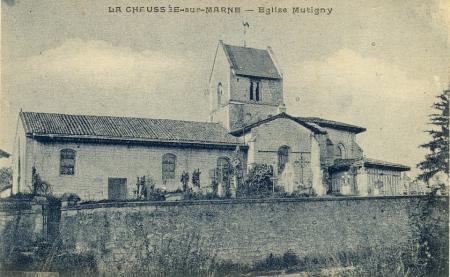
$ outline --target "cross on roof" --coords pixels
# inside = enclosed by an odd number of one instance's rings
[[[246,36],[247,30],[249,27],[249,23],[245,21],[244,23],[244,21],[242,22],[243,26],[243,36],[244,34],[243,41],[243,46],[246,47]]]

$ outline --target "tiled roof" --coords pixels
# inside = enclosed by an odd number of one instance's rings
[[[409,171],[411,168],[408,166],[400,164],[379,160],[367,158],[364,159],[365,165],[366,166],[371,166],[369,165],[387,167],[392,168],[396,168],[401,169],[405,171]]]
[[[20,116],[26,132],[29,135],[55,137],[67,137],[88,138],[145,141],[154,141],[196,143],[223,144],[239,144],[239,140],[230,134],[220,125],[216,123],[184,121],[178,120],[123,117],[80,115],[75,115],[48,113],[22,112]]]
[[[324,134],[328,133],[327,132],[319,126],[314,123],[310,123],[300,120],[297,118],[289,115],[285,113],[280,113],[278,114],[270,117],[242,127],[232,131],[229,133],[236,135],[241,135],[260,125],[274,120],[280,118],[284,118],[292,120],[297,123],[301,125],[315,133]]]
[[[408,166],[400,164],[385,161],[372,159],[368,158],[364,158],[364,166],[370,168],[376,168],[389,169],[399,171],[409,171],[411,168]],[[344,170],[353,165],[362,165],[361,161],[363,160],[361,159],[339,159],[334,162],[334,164],[329,168],[333,171],[339,171]]]
[[[360,133],[366,131],[366,129],[362,127],[350,124],[334,121],[320,118],[316,117],[298,117],[298,119],[311,123],[315,123],[322,127],[334,128],[335,129],[344,130],[356,133]]]
[[[264,78],[280,79],[281,75],[276,67],[274,62],[268,50],[257,49],[253,48],[246,47],[242,47],[223,44],[223,47],[231,66],[236,74],[239,75],[252,76]]]

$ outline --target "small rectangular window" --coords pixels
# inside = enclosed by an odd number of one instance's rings
[[[70,149],[64,149],[60,151],[60,174],[63,175],[74,175],[75,171],[75,159],[76,155],[74,150]]]

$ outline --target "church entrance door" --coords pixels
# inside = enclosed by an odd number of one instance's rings
[[[121,199],[126,199],[127,197],[127,189],[126,187],[127,183],[127,179],[125,178],[108,178],[108,199],[112,199],[116,200]]]

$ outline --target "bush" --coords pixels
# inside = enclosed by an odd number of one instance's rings
[[[91,253],[75,253],[73,250],[66,247],[57,238],[54,242],[49,242],[41,238],[29,242],[29,245],[17,247],[14,246],[7,256],[2,253],[0,269],[8,271],[34,271],[59,272],[63,276],[97,276],[97,265],[95,256]]]
[[[244,184],[238,186],[236,195],[239,197],[267,197],[273,194],[273,192],[281,192],[282,188],[279,186],[274,186],[272,178],[273,178],[273,168],[266,164],[255,164],[250,170],[247,176],[247,178]]]
[[[165,201],[165,192],[162,190],[158,188],[154,189],[147,191],[146,198],[144,199],[151,201]]]
[[[299,257],[291,250],[289,250],[280,256],[271,253],[264,259],[255,263],[252,268],[253,271],[263,271],[282,270],[286,270],[294,267],[299,265],[300,261]]]
[[[214,263],[214,256],[209,253],[209,249],[203,245],[203,241],[199,234],[195,232],[186,232],[182,237],[176,238],[166,238],[162,237],[159,243],[150,247],[150,244],[145,233],[142,234],[144,241],[145,248],[141,257],[132,267],[132,272],[126,272],[126,276],[211,276],[212,266]]]
[[[135,198],[139,200],[160,201],[165,201],[165,191],[159,188],[156,188],[156,183],[152,177],[148,176],[144,176],[140,177],[137,177],[136,188],[134,192]]]
[[[282,259],[283,263],[287,269],[288,268],[296,265],[299,263],[299,259],[297,255],[291,250],[289,250],[283,254]]]
[[[266,258],[261,261],[256,262],[253,266],[253,270],[258,271],[280,270],[284,268],[284,265],[283,260],[281,256],[276,256],[271,253],[266,257]]]

